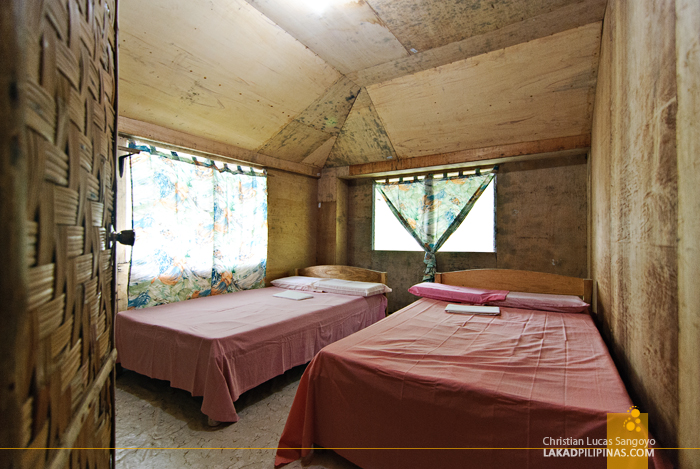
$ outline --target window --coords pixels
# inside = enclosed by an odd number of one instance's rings
[[[137,237],[131,255],[128,292],[129,308],[150,306],[205,296],[221,294],[246,289],[263,287],[266,268],[267,242],[267,189],[265,172],[248,167],[232,165],[132,141],[128,147],[141,151],[130,158],[131,223]]]
[[[495,178],[488,186],[457,230],[451,235],[439,251],[444,252],[495,252]],[[381,194],[376,184],[374,190],[373,239],[373,249],[383,251],[424,251],[417,242],[401,224],[393,214]]]

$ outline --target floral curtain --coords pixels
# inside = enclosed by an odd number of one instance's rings
[[[233,167],[202,158],[170,152],[130,142],[128,146],[139,149],[140,153],[131,157],[132,217],[136,238],[132,253],[129,287],[129,308],[140,308],[205,296],[263,287],[266,268],[267,242],[267,190],[265,172]]]
[[[426,266],[423,281],[434,281],[436,266],[435,254],[464,220],[475,203],[492,180],[495,174],[491,172],[484,174],[478,172],[473,175],[461,175],[439,178],[429,175],[422,179],[416,178],[409,180],[400,179],[396,182],[375,182],[392,212],[423,249],[426,253],[424,260]]]

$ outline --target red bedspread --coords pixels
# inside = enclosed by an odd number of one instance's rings
[[[116,315],[115,337],[119,360],[124,367],[153,378],[168,380],[172,386],[190,391],[194,396],[203,396],[202,412],[214,420],[229,422],[239,420],[233,404],[240,394],[296,366],[310,361],[321,348],[384,318],[387,298],[381,294],[369,298],[313,292],[314,298],[298,301],[272,297],[284,289],[271,287],[185,301],[139,310],[122,311]]]
[[[606,467],[605,457],[543,458],[543,447],[578,446],[554,443],[546,438],[606,439],[606,412],[626,412],[632,403],[592,319],[586,314],[570,314],[502,308],[501,316],[491,317],[445,313],[446,302],[424,298],[376,324],[323,349],[313,360],[303,375],[279,445],[275,465],[285,464],[307,454],[314,443],[333,450],[363,468],[479,468]],[[459,449],[409,449],[405,448],[455,448]]]

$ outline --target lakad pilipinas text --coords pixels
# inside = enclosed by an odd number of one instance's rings
[[[544,456],[547,457],[642,457],[646,458],[654,456],[654,448],[639,448],[628,450],[625,448],[565,448],[558,447],[554,448],[544,448]]]
[[[626,413],[607,413],[607,438],[567,438],[545,437],[543,441],[543,456],[549,458],[569,458],[573,457],[596,458],[607,458],[607,469],[628,468],[626,469],[647,468],[648,458],[654,458],[655,440],[648,435],[648,414],[642,413],[635,407],[631,407]]]

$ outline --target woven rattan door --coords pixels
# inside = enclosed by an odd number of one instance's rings
[[[0,135],[2,250],[2,333],[0,337],[0,447],[17,449],[0,451],[2,467],[110,467],[113,456],[114,389],[113,300],[113,246],[109,239],[114,213],[117,42],[116,0],[4,0],[0,15],[0,83],[2,87]]]

